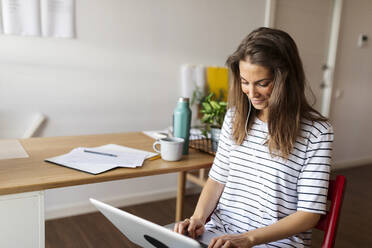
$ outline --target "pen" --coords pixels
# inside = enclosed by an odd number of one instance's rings
[[[108,153],[94,151],[86,150],[84,150],[84,152],[96,154],[101,155],[115,157],[117,157],[117,155]]]
[[[161,157],[160,155],[157,155],[148,159],[150,161],[155,160]]]

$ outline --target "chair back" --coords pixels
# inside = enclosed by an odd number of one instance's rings
[[[327,198],[330,200],[330,204],[329,209],[326,215],[322,215],[322,216],[315,228],[324,231],[324,236],[323,241],[322,248],[333,248],[335,243],[336,236],[338,224],[338,220],[340,215],[341,208],[346,185],[346,180],[345,176],[337,175],[335,180],[330,180],[329,185],[328,194]]]

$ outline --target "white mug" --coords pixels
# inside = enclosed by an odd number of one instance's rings
[[[181,159],[182,155],[184,140],[185,139],[174,137],[172,138],[163,138],[156,141],[153,145],[153,149],[157,152],[161,154],[161,158],[164,160],[169,161],[177,161]],[[160,145],[160,151],[157,147],[157,145]]]

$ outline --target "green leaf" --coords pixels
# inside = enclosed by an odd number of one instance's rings
[[[201,110],[200,111],[203,115],[201,121],[205,126],[206,129],[208,129],[212,126],[219,128],[221,128],[223,123],[224,117],[226,113],[227,109],[227,102],[224,101],[212,100],[213,96],[214,98],[214,93],[211,93],[207,96],[202,98],[201,106]]]
[[[203,109],[205,109],[205,111],[210,112],[212,109],[211,105],[209,103],[205,102],[203,102],[202,105]]]
[[[201,121],[202,123],[206,123],[209,122],[210,116],[209,114],[205,114],[202,118]]]
[[[227,107],[227,102],[222,101],[218,103],[220,104],[219,105],[222,107]]]
[[[220,105],[215,101],[210,101],[210,104],[214,110],[219,110],[220,109]]]
[[[211,93],[206,97],[205,101],[209,102],[214,94],[213,92]]]

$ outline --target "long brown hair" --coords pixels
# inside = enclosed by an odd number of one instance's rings
[[[262,66],[269,70],[273,78],[273,89],[269,101],[268,129],[269,135],[267,143],[271,155],[279,155],[287,160],[301,131],[301,120],[306,119],[312,121],[324,121],[328,120],[324,117],[309,104],[305,95],[306,80],[304,71],[297,47],[293,39],[285,32],[280,30],[268,28],[258,28],[249,34],[241,43],[233,54],[229,56],[226,63],[232,73],[232,81],[230,85],[229,96],[229,107],[234,109],[233,126],[232,134],[234,141],[238,144],[242,143],[246,135],[245,130],[245,126],[248,113],[249,104],[247,96],[242,92],[239,65],[239,61],[249,61],[250,63]],[[248,131],[250,129],[258,112],[252,105],[252,110],[248,122]]]

